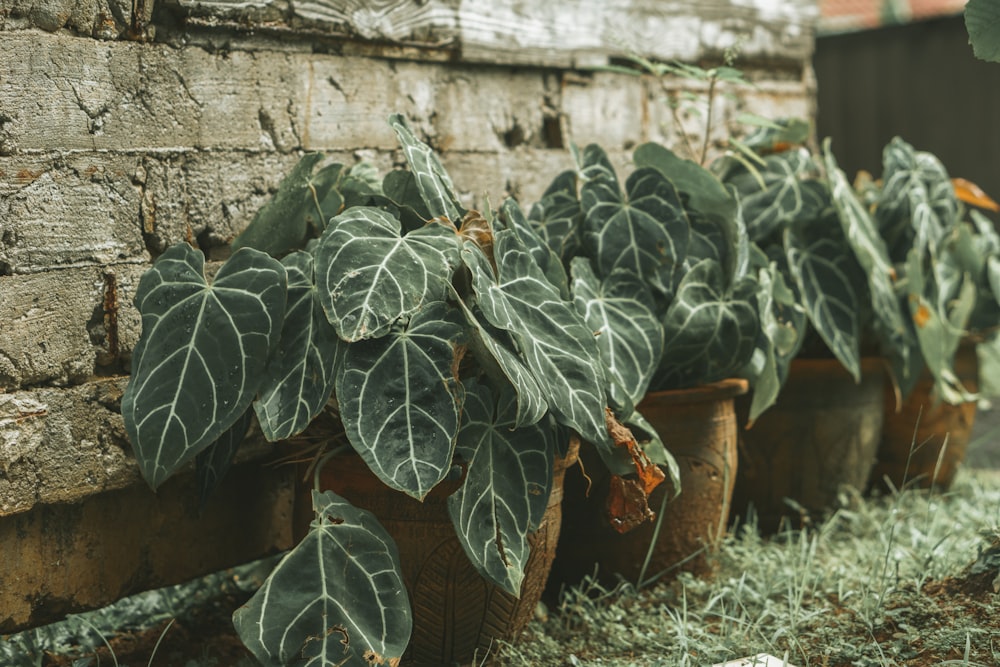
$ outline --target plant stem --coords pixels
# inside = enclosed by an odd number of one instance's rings
[[[707,106],[707,114],[705,126],[705,132],[699,164],[704,167],[707,156],[708,147],[711,135],[712,125],[712,118],[714,102],[715,88],[718,80],[715,72],[713,69],[709,80],[709,84]]]

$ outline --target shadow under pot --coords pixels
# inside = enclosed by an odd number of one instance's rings
[[[549,594],[556,594],[560,586],[574,584],[595,573],[603,584],[614,585],[620,576],[634,584],[671,579],[684,571],[702,575],[712,571],[708,552],[725,531],[735,476],[737,424],[733,398],[748,391],[746,380],[731,379],[694,388],[649,393],[636,408],[657,432],[680,469],[681,493],[675,497],[669,478],[650,494],[649,505],[657,517],[622,535],[609,522],[606,504],[611,477],[593,447],[585,443],[581,449],[581,466],[570,469],[566,474],[562,530],[549,584]]]
[[[842,487],[849,487],[861,492],[867,488],[881,437],[884,416],[883,393],[885,370],[881,358],[862,358],[860,383],[835,359],[793,359],[787,379],[776,403],[763,413],[749,429],[741,427],[747,423],[750,404],[749,398],[736,402],[740,418],[739,461],[733,504],[733,520],[746,521],[752,509],[759,531],[768,535],[784,528],[798,528],[837,508]]]
[[[461,485],[461,480],[442,482],[429,493],[422,502],[388,487],[373,474],[361,458],[352,451],[331,458],[319,473],[320,490],[332,490],[358,507],[373,513],[397,544],[403,576],[413,613],[412,635],[401,664],[416,667],[439,667],[443,665],[480,663],[497,648],[497,641],[513,642],[533,616],[545,586],[559,537],[564,475],[567,467],[577,460],[578,444],[574,438],[565,457],[556,456],[553,468],[553,485],[547,508],[539,528],[528,536],[531,552],[526,565],[519,598],[490,583],[479,574],[467,557],[456,535],[447,507],[447,497]],[[297,542],[307,533],[314,514],[311,500],[312,480],[300,486],[296,494],[294,531]]]
[[[977,401],[970,401],[955,405],[941,401],[934,395],[934,377],[925,369],[910,395],[904,399],[897,413],[895,396],[890,385],[886,388],[884,425],[875,468],[871,479],[872,487],[882,489],[911,487],[949,489],[964,458],[976,417]],[[968,342],[961,344],[955,356],[954,371],[964,387],[971,393],[978,391],[978,358],[975,343]]]

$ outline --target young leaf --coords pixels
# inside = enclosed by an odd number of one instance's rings
[[[195,469],[199,492],[199,506],[203,509],[211,494],[228,470],[252,422],[253,416],[253,409],[248,409],[236,422],[215,441],[197,455],[195,459]]]
[[[457,368],[462,356],[466,327],[461,314],[442,301],[425,304],[412,318],[406,328],[397,327],[384,337],[350,344],[345,355],[343,371],[337,378],[336,393],[340,403],[341,416],[350,442],[375,474],[389,486],[421,500],[450,470],[463,398],[463,390],[457,376]]]
[[[349,342],[385,335],[396,322],[417,312],[425,303],[444,299],[450,282],[453,266],[457,265],[457,242],[454,228],[434,221],[403,237],[399,220],[378,209],[357,207],[349,210],[332,221],[315,249],[317,284],[321,304],[340,337]]]
[[[250,406],[281,328],[286,303],[285,270],[276,260],[261,252],[246,247],[233,254],[221,268],[211,286],[204,276],[204,255],[183,243],[169,248],[142,277],[134,302],[142,315],[143,330],[133,356],[133,373],[122,399],[122,415],[142,473],[153,489],[225,432]]]
[[[282,261],[288,276],[288,301],[282,331],[277,348],[267,368],[254,408],[265,437],[271,442],[287,439],[303,431],[325,406],[333,390],[338,357],[342,354],[344,345],[327,319],[320,305],[314,281],[313,259],[309,253],[299,251],[286,256]]]
[[[665,340],[663,357],[654,383],[656,387],[666,389],[716,381],[733,375],[745,365],[754,349],[759,327],[755,306],[756,285],[753,279],[745,278],[737,282],[730,291],[725,289],[722,270],[718,263],[710,259],[701,261],[692,268],[679,285],[677,294],[664,319]]]
[[[460,488],[448,498],[448,507],[458,538],[471,562],[482,575],[513,595],[519,596],[524,568],[531,553],[526,534],[539,526],[550,496],[555,445],[552,429],[545,424],[514,428],[514,397],[512,392],[504,391],[496,398],[487,386],[471,381],[466,384],[466,399],[456,453],[468,463],[466,479]]]
[[[243,643],[262,664],[306,667],[397,665],[410,639],[412,624],[410,605],[402,577],[397,546],[371,513],[357,508],[332,492],[323,493],[313,492],[313,502],[317,515],[307,536],[277,564],[263,585],[245,605],[234,613],[233,623]]]
[[[577,175],[575,171],[565,171],[555,178],[541,198],[531,209],[528,217],[529,221],[550,248],[565,262],[578,254],[581,242],[582,209],[577,193]]]
[[[442,217],[454,223],[462,218],[462,211],[452,182],[436,153],[428,146],[416,138],[404,117],[399,114],[392,114],[388,121],[396,134],[427,209],[432,217]]]
[[[571,267],[573,282],[572,289],[577,309],[590,329],[595,333],[601,358],[610,380],[609,397],[624,415],[631,413],[634,406],[645,394],[663,352],[663,328],[652,310],[652,298],[645,283],[630,272],[617,271],[603,281],[598,280],[586,258],[578,257],[573,260]]]

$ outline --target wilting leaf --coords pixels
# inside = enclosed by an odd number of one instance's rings
[[[313,257],[306,252],[295,252],[282,259],[288,278],[288,300],[281,336],[262,383],[254,407],[264,436],[272,442],[287,439],[303,431],[325,406],[334,388],[334,370],[344,345],[327,319],[320,305],[313,277]]]
[[[389,486],[421,499],[446,475],[451,466],[463,398],[463,390],[457,376],[457,368],[463,354],[466,329],[461,313],[442,301],[425,305],[410,321],[406,328],[393,328],[386,337],[349,344],[344,360],[344,370],[338,377],[336,387],[343,422],[350,442],[375,474]]]
[[[577,309],[596,338],[602,362],[611,381],[609,392],[611,400],[625,414],[630,413],[635,404],[644,396],[663,352],[663,328],[652,309],[652,298],[645,283],[631,272],[616,271],[603,281],[598,280],[586,258],[578,257],[573,260],[571,270],[573,281],[572,291]]]
[[[620,534],[629,532],[645,522],[655,519],[655,513],[648,507],[648,495],[643,492],[642,485],[636,480],[629,478],[624,478],[618,475],[612,475],[606,505],[606,511],[610,525]]]
[[[453,266],[457,264],[457,242],[454,227],[433,222],[402,236],[399,220],[380,210],[368,208],[354,208],[335,218],[324,233],[315,251],[317,284],[321,305],[340,337],[350,342],[384,335],[396,322],[418,311],[425,303],[443,299],[450,284]]]
[[[623,420],[623,425],[629,429],[648,461],[666,472],[666,477],[670,479],[671,485],[675,496],[681,492],[681,485],[680,470],[675,458],[667,449],[660,435],[646,418],[638,412],[633,412],[627,419]],[[645,437],[640,439],[640,434]],[[660,477],[658,474],[652,477]]]
[[[519,596],[525,566],[531,552],[526,535],[540,525],[550,495],[555,444],[552,430],[545,423],[514,429],[514,397],[512,392],[504,391],[497,397],[484,385],[469,380],[466,384],[466,397],[456,453],[468,463],[466,478],[461,487],[448,498],[448,509],[458,537],[467,555],[480,574],[515,596]]]
[[[658,389],[686,387],[716,381],[731,376],[744,366],[753,352],[759,328],[755,297],[756,286],[753,278],[745,278],[739,281],[728,291],[725,287],[721,269],[716,261],[709,259],[700,262],[690,270],[679,285],[677,293],[664,319],[665,340],[664,353],[654,384]]]
[[[228,470],[252,422],[253,416],[253,409],[248,409],[236,422],[215,441],[197,455],[195,459],[195,465],[196,477],[199,490],[199,506],[203,508],[209,497]]]
[[[1000,211],[1000,205],[993,199],[975,183],[964,178],[957,177],[950,179],[954,188],[956,197],[961,201],[965,203],[995,212]]]
[[[479,249],[465,245],[463,259],[471,271],[477,302],[489,324],[510,332],[548,400],[550,409],[561,423],[576,429],[581,436],[600,446],[608,442],[604,419],[606,401],[604,372],[592,361],[599,357],[596,341],[577,312],[546,279],[512,229],[495,233],[495,252],[499,275],[495,274],[487,259]]]
[[[260,589],[233,616],[234,626],[244,644],[262,664],[314,667],[397,665],[408,643],[412,628],[410,605],[401,573],[397,546],[371,513],[357,508],[332,492],[312,493],[317,515],[307,536],[279,562]]]
[[[432,217],[441,217],[453,222],[457,221],[463,216],[453,184],[436,153],[428,146],[416,138],[404,117],[399,114],[392,114],[388,121],[396,134],[427,209]]]
[[[204,276],[204,256],[184,243],[169,248],[142,277],[134,302],[142,315],[143,331],[133,355],[133,374],[122,398],[122,415],[142,473],[153,489],[225,432],[249,408],[279,334],[286,304],[285,270],[276,260],[261,252],[246,247],[234,253],[219,271],[212,286]]]
[[[811,224],[792,225],[785,229],[785,247],[790,268],[811,322],[831,351],[854,378],[856,382],[860,382],[860,300],[858,291],[864,287],[857,284],[861,269],[847,245],[835,219],[828,217]]]

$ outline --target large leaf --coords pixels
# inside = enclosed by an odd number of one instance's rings
[[[811,322],[830,350],[859,383],[861,378],[860,357],[860,300],[858,292],[864,286],[857,284],[862,271],[847,245],[835,219],[826,218],[789,226],[785,231],[785,245],[790,269]]]
[[[565,171],[555,178],[541,198],[530,210],[528,219],[550,248],[565,262],[569,262],[571,258],[578,254],[581,243],[581,233],[582,215],[581,206],[577,193],[577,175],[575,171]]]
[[[427,145],[416,138],[404,117],[399,114],[394,114],[389,117],[389,122],[396,134],[427,209],[432,217],[442,217],[455,223],[463,216],[453,184],[436,153]]]
[[[236,251],[222,267],[211,286],[204,276],[204,256],[184,243],[169,248],[142,277],[134,302],[142,315],[143,331],[133,355],[133,374],[122,398],[122,415],[142,473],[153,489],[225,432],[251,404],[280,331],[286,303],[285,270],[276,260],[261,252],[247,248]]]
[[[1000,62],[1000,6],[993,0],[969,0],[965,8],[965,22],[974,53],[977,58],[987,61]]]
[[[488,375],[502,375],[513,388],[516,395],[517,408],[514,426],[519,427],[536,423],[548,412],[548,402],[542,389],[531,370],[525,365],[512,343],[508,332],[493,327],[482,319],[462,301],[457,300],[470,326],[469,346],[478,362]]]
[[[886,246],[879,235],[874,221],[854,193],[830,149],[830,139],[824,142],[823,156],[833,200],[844,234],[858,261],[867,276],[876,330],[885,347],[893,350],[904,360],[908,357],[907,329],[894,283],[895,271],[890,262]]]
[[[279,562],[260,589],[233,616],[234,626],[244,644],[262,664],[314,667],[397,665],[409,641],[412,628],[410,605],[402,577],[397,546],[371,513],[357,508],[332,492],[312,492],[317,515],[307,536]]]
[[[471,271],[477,302],[487,320],[494,326],[509,332],[521,350],[523,358],[547,397],[550,409],[560,422],[577,430],[582,437],[600,446],[609,443],[604,413],[607,403],[604,374],[598,362],[599,353],[594,336],[570,303],[562,299],[555,287],[549,283],[512,230],[496,232],[494,249],[499,275],[495,274],[485,254],[475,246],[466,245],[462,256]]]
[[[272,442],[287,439],[303,431],[325,406],[334,388],[335,368],[345,345],[336,334],[320,305],[314,281],[313,258],[307,252],[295,252],[282,259],[288,278],[288,301],[281,335],[273,357],[268,365],[254,408],[265,437]]]
[[[588,326],[596,335],[602,361],[610,381],[609,397],[623,415],[631,413],[634,406],[645,394],[663,352],[663,328],[652,309],[652,298],[645,283],[630,272],[616,271],[602,282],[596,277],[587,258],[579,257],[573,260],[571,267],[575,304]]]
[[[372,471],[389,486],[421,500],[450,470],[463,399],[463,390],[457,376],[458,364],[464,352],[465,323],[460,312],[442,301],[425,305],[410,321],[406,328],[394,327],[386,337],[349,344],[344,360],[343,372],[338,375],[336,387],[343,422],[350,442]]]
[[[753,278],[745,278],[737,282],[730,291],[726,289],[721,267],[712,260],[704,260],[693,267],[679,285],[677,294],[664,319],[665,341],[662,361],[653,384],[657,389],[680,388],[695,386],[735,375],[747,362],[754,350],[760,324],[756,312],[756,286]]]
[[[687,195],[692,208],[702,213],[720,218],[731,218],[735,215],[736,203],[734,199],[715,175],[693,161],[681,158],[667,148],[655,143],[643,143],[634,151],[633,160],[638,168],[648,167],[656,169],[681,192]]]
[[[527,533],[540,525],[550,495],[555,444],[552,429],[545,424],[514,428],[514,395],[506,390],[496,398],[487,386],[471,381],[466,384],[466,398],[462,424],[456,451],[468,464],[465,482],[448,500],[448,509],[460,542],[473,565],[483,576],[515,596],[519,596],[525,566],[530,555]]]
[[[795,220],[805,217],[815,217],[819,193],[816,181],[803,181],[804,177],[814,165],[805,149],[767,156],[764,160],[764,166],[756,172],[743,168],[733,169],[731,174],[727,176],[727,182],[737,188],[748,233],[752,241],[762,242]]]
[[[444,299],[451,279],[452,268],[457,262],[457,243],[454,227],[433,222],[403,236],[398,219],[378,209],[357,206],[332,220],[315,250],[317,283],[321,305],[340,337],[350,342],[385,335],[396,322],[417,312],[425,303]]]
[[[654,168],[643,168],[633,173],[627,181],[625,194],[621,191],[617,183],[603,178],[584,183],[581,192],[581,202],[584,212],[585,246],[599,276],[605,277],[617,270],[625,270],[652,282],[660,292],[667,294],[672,291],[673,277],[686,253],[691,226],[676,188]]]

